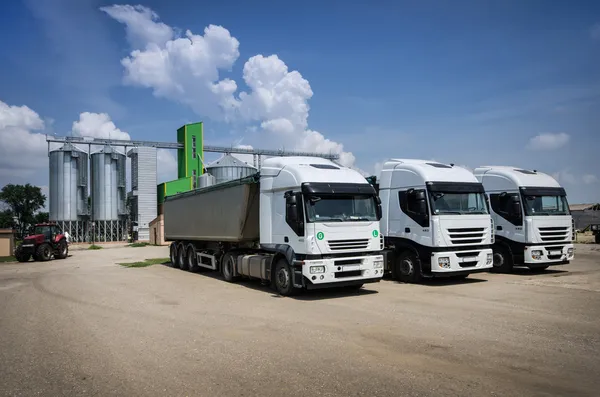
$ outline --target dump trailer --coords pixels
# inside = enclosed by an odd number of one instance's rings
[[[164,204],[164,231],[166,240],[171,241],[170,258],[173,266],[190,271],[205,269],[220,271],[226,281],[232,282],[242,277],[257,279],[271,285],[282,295],[292,295],[299,290],[345,286],[359,289],[363,284],[380,281],[383,274],[383,241],[379,228],[381,213],[380,202],[372,186],[357,172],[324,159],[307,157],[278,157],[266,159],[260,172],[252,176],[222,183],[167,197]]]

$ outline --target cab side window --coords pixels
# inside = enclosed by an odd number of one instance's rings
[[[498,194],[490,194],[490,203],[494,212],[515,226],[522,226],[523,222],[520,203],[520,196],[516,193],[502,193]]]

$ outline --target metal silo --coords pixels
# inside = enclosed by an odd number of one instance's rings
[[[207,172],[215,177],[215,181],[217,184],[232,180],[243,178],[255,174],[257,169],[238,159],[229,154],[226,154],[220,159],[212,163],[205,168]]]
[[[199,178],[199,188],[202,188],[214,185],[216,183],[215,178],[214,176],[208,173],[203,173]]]
[[[87,204],[88,192],[88,154],[84,151],[76,147],[69,143],[60,148],[50,151],[49,156],[49,219],[53,221],[78,221],[83,216],[88,215],[88,208]]]
[[[126,214],[126,158],[124,154],[119,152],[110,146],[106,146],[101,150],[91,154],[91,170],[92,216],[94,221],[113,221],[118,219]]]

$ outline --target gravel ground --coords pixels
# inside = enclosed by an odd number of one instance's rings
[[[14,396],[148,395],[165,396],[465,396],[597,396],[600,383],[600,249],[596,245],[577,245],[575,262],[538,274],[523,270],[511,275],[477,274],[462,282],[432,282],[425,285],[406,285],[387,280],[364,287],[359,293],[340,291],[310,292],[295,298],[283,298],[256,282],[227,283],[212,273],[193,274],[161,265],[139,268],[125,268],[115,263],[169,256],[167,247],[118,248],[94,251],[73,251],[69,259],[44,263],[0,264],[0,394]]]

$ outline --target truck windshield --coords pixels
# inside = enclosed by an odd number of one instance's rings
[[[540,216],[563,215],[569,215],[570,213],[566,197],[557,195],[523,195],[524,208],[526,216]]]
[[[485,198],[484,193],[479,193],[467,192],[463,193],[447,192],[436,192],[430,192],[430,199],[432,214],[434,215],[453,214],[462,215],[485,214],[489,213],[487,204]]]
[[[308,222],[333,222],[372,221],[377,221],[376,204],[373,196],[367,195],[310,195],[305,198],[307,219]]]

